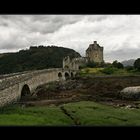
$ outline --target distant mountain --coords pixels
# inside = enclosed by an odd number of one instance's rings
[[[135,59],[131,59],[129,60],[125,60],[121,62],[124,66],[124,67],[129,66],[133,66],[133,65],[135,61]]]
[[[62,62],[64,57],[69,56],[71,57],[69,58],[80,57],[80,54],[72,49],[62,47],[54,46],[31,46],[29,49],[25,50],[20,50],[19,52],[13,53],[8,53],[0,54],[0,74],[5,74],[18,72],[31,70],[35,70],[51,68],[62,68]]]

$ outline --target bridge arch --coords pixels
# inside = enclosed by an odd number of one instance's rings
[[[68,80],[70,78],[70,74],[67,72],[65,72],[64,77],[65,75],[65,80]]]
[[[62,79],[62,73],[60,71],[58,74],[59,79]]]
[[[20,100],[25,100],[27,96],[31,95],[31,92],[29,87],[26,83],[25,85],[23,85],[21,92]]]

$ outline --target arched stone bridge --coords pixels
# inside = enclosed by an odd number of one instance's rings
[[[74,77],[76,73],[76,71],[72,70],[65,69],[59,68],[54,68],[52,69],[48,69],[32,71],[23,72],[6,75],[1,75],[0,78],[0,107],[4,106],[13,102],[16,101],[20,100],[21,96],[28,93],[28,92],[33,93],[38,86],[52,81],[56,81],[65,80],[71,77]]]

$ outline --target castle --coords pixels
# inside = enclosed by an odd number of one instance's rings
[[[99,63],[103,62],[103,47],[99,46],[99,44],[97,44],[97,41],[94,41],[94,44],[90,44],[87,50],[86,51],[86,57],[89,58],[89,61],[93,61]]]
[[[75,70],[79,70],[79,67],[86,64],[86,63],[91,62],[100,63],[104,62],[103,57],[103,47],[101,47],[98,43],[97,45],[97,41],[94,41],[94,43],[89,45],[89,46],[86,51],[86,57],[82,57],[70,59],[70,57],[68,56],[63,59],[63,68],[69,68]]]

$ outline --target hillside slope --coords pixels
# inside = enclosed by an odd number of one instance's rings
[[[80,57],[80,54],[75,51],[72,49],[62,47],[52,46],[31,46],[30,49],[26,50],[20,50],[19,52],[13,53],[7,53],[1,57],[0,58],[0,74],[5,74],[18,72],[30,70],[34,70],[50,68],[61,68],[62,66],[62,62],[63,58],[69,55],[70,57],[71,58],[76,57]]]
[[[133,66],[135,61],[135,59],[131,59],[129,60],[125,60],[121,62],[124,66],[124,67],[129,66]]]

